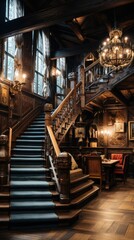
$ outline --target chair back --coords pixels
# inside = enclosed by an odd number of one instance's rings
[[[101,178],[102,174],[102,161],[100,156],[93,154],[89,155],[87,157],[87,170],[90,177],[95,178]]]
[[[118,160],[119,160],[119,164],[122,164],[123,158],[123,154],[121,153],[112,153],[111,155],[111,159]]]
[[[129,155],[125,155],[124,157],[123,164],[123,168],[124,174],[127,174],[129,165]]]

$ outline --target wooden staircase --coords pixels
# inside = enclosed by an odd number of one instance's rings
[[[94,79],[94,81],[88,84],[87,85],[85,89],[86,100],[85,101],[85,109],[87,105],[88,108],[90,104],[93,101],[102,94],[108,91],[110,91],[112,92],[116,85],[123,81],[125,79],[134,74],[134,64],[130,64],[132,65],[117,72],[113,70],[110,69],[109,68],[107,73],[103,73]],[[95,69],[99,69],[100,67],[100,65],[98,61],[97,60],[94,64],[85,69],[85,75],[87,71],[92,70],[92,72],[95,72]]]
[[[50,182],[50,189],[54,206],[54,210],[57,217],[53,224],[47,225],[47,227],[51,227],[54,224],[56,227],[72,223],[74,220],[78,218],[81,211],[82,206],[93,198],[98,195],[99,189],[96,185],[95,187],[93,180],[89,180],[89,176],[84,174],[70,181],[70,202],[64,204],[60,202],[59,192],[58,192],[56,187],[55,182],[51,177],[51,171],[47,164],[45,167],[45,161],[43,168],[46,168],[47,173],[45,181]],[[36,168],[36,180],[42,178],[42,176],[38,175],[36,167],[40,164],[41,159],[38,159],[38,152],[42,151],[38,148],[38,144],[42,143],[45,144],[44,139],[45,141],[44,134],[42,131],[44,128],[44,118],[42,121],[38,120],[38,122],[35,121],[31,128],[29,124],[29,126],[22,136],[22,139],[17,139],[16,144],[17,144],[13,151],[19,152],[19,162],[15,163],[17,157],[12,155],[12,167],[12,171],[13,181],[17,180],[14,174],[15,174],[14,170],[18,172],[20,176],[20,180],[23,179],[23,175],[26,170],[29,175],[25,176],[25,180],[33,177]],[[55,140],[55,144],[56,142],[59,147],[67,132],[71,126],[75,121],[81,110],[81,81],[76,85],[76,89],[71,90],[60,106],[52,113],[51,118],[52,127],[46,126],[47,129],[52,130],[48,133],[52,133],[53,137],[51,141]],[[86,99],[85,108],[93,100],[104,91],[111,90],[115,87],[117,83],[122,80],[134,73],[134,69],[132,65],[120,73],[117,73],[113,75],[110,75],[110,71],[107,76],[105,75],[101,76],[99,79],[86,86]],[[9,228],[11,206],[10,205],[10,187],[8,184],[0,189],[0,229],[5,229]],[[28,172],[24,163],[25,159],[22,153],[25,151],[25,155],[28,155],[32,148],[33,155],[28,158],[30,167],[31,161],[34,166],[29,173]],[[108,80],[112,77],[112,83]],[[39,165],[38,170],[42,172]],[[59,148],[56,153],[60,152]],[[39,133],[39,137],[37,136],[37,132]],[[36,134],[36,139],[33,138]],[[35,146],[32,145],[36,142]],[[36,224],[39,226],[41,224]],[[44,222],[43,225],[44,228]]]
[[[98,188],[94,186],[93,181],[89,180],[88,175],[83,175],[78,178],[71,180],[70,185],[71,189],[70,194],[71,201],[67,204],[60,203],[59,198],[59,193],[54,182],[51,177],[51,170],[48,168],[41,149],[44,144],[44,126],[43,122],[44,114],[41,121],[39,118],[33,122],[16,141],[16,146],[12,149],[11,164],[10,185],[4,186],[3,187],[0,192],[0,229],[27,229],[34,226],[34,228],[46,228],[57,227],[63,225],[68,225],[78,218],[81,211],[81,207],[88,201],[94,197],[98,194]],[[51,198],[51,203],[48,202],[49,198]]]

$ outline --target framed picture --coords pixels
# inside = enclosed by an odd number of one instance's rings
[[[128,124],[128,128],[129,140],[134,140],[134,121],[129,121]]]
[[[7,86],[1,84],[0,87],[0,103],[4,105],[8,105],[9,99],[9,90]]]
[[[120,123],[115,123],[115,132],[117,133],[124,132],[124,122]]]

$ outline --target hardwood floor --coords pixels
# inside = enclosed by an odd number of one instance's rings
[[[84,206],[81,213],[79,218],[74,224],[69,227],[63,227],[56,229],[51,229],[38,232],[32,229],[31,232],[13,232],[8,231],[4,232],[0,232],[0,239],[3,240],[69,240],[129,240],[134,240],[134,179],[128,179],[125,186],[123,182],[117,182],[116,186],[109,191],[104,191],[100,192],[98,197],[97,197],[89,203]]]

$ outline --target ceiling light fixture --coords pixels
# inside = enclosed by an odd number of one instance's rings
[[[122,31],[116,28],[114,30],[110,31],[109,36],[110,37],[106,39],[99,48],[99,58],[100,64],[104,67],[109,67],[115,70],[118,70],[127,66],[130,65],[133,59],[133,52],[132,45],[128,37],[122,37]]]

